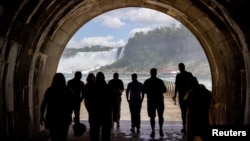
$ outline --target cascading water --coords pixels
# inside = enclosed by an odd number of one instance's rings
[[[118,58],[119,59],[121,59],[124,55],[124,53],[125,47],[123,47],[120,52]]]
[[[124,55],[124,49],[125,47],[121,48],[123,49],[113,49],[108,51],[92,52],[78,52],[75,56],[69,57],[66,58],[62,56],[59,62],[57,72],[70,73],[77,71],[88,72],[95,69],[99,68],[102,66],[109,65],[117,61],[123,57]]]

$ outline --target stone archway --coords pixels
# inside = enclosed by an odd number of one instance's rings
[[[49,49],[45,54],[54,54],[55,49],[60,53],[62,52],[67,42],[72,36],[76,30],[89,20],[102,13],[116,8],[134,6],[150,8],[163,12],[175,18],[191,30],[200,42],[201,43],[208,58],[211,68],[213,88],[213,94],[215,95],[219,105],[217,113],[221,115],[216,118],[216,123],[238,123],[244,121],[238,117],[233,117],[230,113],[236,113],[232,115],[238,116],[242,114],[239,109],[243,110],[242,107],[238,107],[241,100],[241,98],[234,94],[239,94],[244,95],[244,91],[238,88],[244,83],[244,78],[241,78],[243,74],[234,71],[240,71],[244,70],[244,59],[241,53],[242,49],[238,41],[236,41],[234,36],[229,36],[232,31],[227,24],[222,23],[226,21],[219,21],[215,18],[209,16],[198,8],[193,3],[187,2],[173,3],[174,5],[158,2],[149,1],[147,2],[139,2],[115,3],[111,5],[107,3],[99,3],[91,2],[85,5],[81,3],[85,6],[89,6],[89,10],[81,7],[73,11],[70,15],[66,16],[62,22],[57,26],[49,40],[44,43],[44,48]],[[52,67],[57,65],[60,55],[49,56],[46,64],[45,65],[47,71],[41,74],[45,80],[41,80],[41,83],[47,82],[51,78],[43,76],[46,75],[51,76],[56,70]],[[46,72],[54,72],[48,74]],[[232,20],[227,22],[233,22]]]
[[[64,49],[68,41],[79,28],[94,17],[107,11],[119,8],[128,7],[142,7],[149,8],[160,11],[169,15],[178,20],[188,28],[200,42],[207,56],[211,69],[213,89],[212,90],[217,102],[215,113],[215,124],[241,124],[250,122],[247,117],[249,110],[249,77],[250,70],[249,53],[244,34],[225,8],[221,4],[214,1],[207,2],[203,1],[177,0],[156,1],[152,0],[110,0],[106,1],[98,0],[95,1],[89,0],[82,1],[78,0],[70,1],[60,1],[32,2],[28,1],[20,2],[13,5],[9,2],[3,3],[0,8],[1,18],[4,22],[1,27],[1,36],[0,40],[1,50],[1,81],[1,91],[3,98],[0,103],[4,107],[1,111],[2,118],[1,125],[1,134],[8,136],[14,135],[16,139],[29,137],[32,132],[40,131],[39,120],[39,106],[45,89],[49,86],[53,75],[56,71],[59,60]],[[4,129],[9,129],[9,131],[4,131]]]

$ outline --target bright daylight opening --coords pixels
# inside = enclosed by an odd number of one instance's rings
[[[114,72],[118,72],[126,90],[128,84],[131,80],[131,73],[138,73],[138,80],[143,83],[146,79],[150,77],[149,70],[154,67],[158,69],[158,74],[157,76],[165,81],[174,83],[176,74],[178,73],[178,65],[181,61],[185,64],[186,70],[191,72],[197,77],[199,82],[203,84],[210,90],[212,89],[210,68],[205,54],[200,44],[190,31],[184,26],[176,20],[165,14],[154,10],[142,8],[123,8],[105,13],[93,19],[87,23],[80,29],[76,32],[67,45],[60,60],[57,71],[64,73],[67,81],[73,78],[76,71],[81,71],[83,75],[81,80],[86,84],[86,78],[89,72],[94,72],[95,75],[98,71],[102,71],[105,75],[105,78],[107,82],[112,78]],[[180,109],[178,104],[174,105],[172,98],[173,93],[165,95],[165,104],[164,121],[181,121]],[[122,96],[121,115],[121,120],[130,120],[130,115],[128,103],[124,92]],[[141,111],[141,120],[148,120],[146,105],[146,99],[144,99]],[[82,102],[80,118],[83,120],[88,120],[88,115],[83,101]]]

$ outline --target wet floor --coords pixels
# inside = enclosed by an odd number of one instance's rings
[[[180,109],[178,103],[176,106],[172,100],[171,96],[165,96],[165,106],[164,119],[165,121],[163,127],[164,136],[160,138],[159,131],[158,120],[156,116],[155,137],[153,138],[150,137],[151,129],[148,116],[147,117],[146,104],[146,99],[144,99],[144,101],[142,105],[141,116],[141,130],[139,134],[134,134],[130,131],[131,127],[130,114],[128,107],[128,104],[125,97],[125,94],[123,94],[121,108],[121,119],[120,128],[116,128],[116,124],[112,130],[112,134],[111,139],[113,141],[182,141],[183,139],[182,134],[180,131],[182,128],[180,112]],[[82,105],[81,114],[81,122],[85,124],[87,126],[87,130],[84,134],[83,136],[79,137],[73,135],[72,127],[71,127],[69,132],[68,141],[90,141],[89,134],[89,125],[87,121],[88,115],[85,108],[84,104]]]
[[[121,123],[120,128],[113,127],[115,128],[113,130],[112,128],[112,133],[111,140],[114,141],[182,141],[182,134],[180,131],[182,127],[181,124],[181,122],[176,122],[166,121],[164,124],[163,128],[164,136],[162,137],[160,137],[159,132],[159,128],[156,124],[155,133],[155,137],[153,138],[150,137],[151,130],[150,126],[149,121],[142,121],[141,126],[141,130],[139,134],[133,134],[130,130],[130,121],[122,120]],[[89,129],[85,132],[83,136],[79,137],[73,135],[72,128],[71,128],[69,133],[68,140],[69,141],[90,141],[89,134]],[[88,126],[88,123],[85,121],[80,121],[85,124]]]

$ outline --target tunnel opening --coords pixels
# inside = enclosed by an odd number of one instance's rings
[[[181,44],[187,48],[194,45],[194,49],[187,50],[180,48],[174,54],[176,60],[179,61],[169,62],[167,58],[164,61],[166,68],[162,68],[162,65],[158,62],[152,66],[158,68],[158,77],[162,79],[166,82],[170,82],[168,92],[164,95],[169,99],[166,100],[165,121],[181,121],[180,107],[177,105],[173,107],[174,101],[171,102],[174,91],[174,85],[175,77],[178,72],[178,63],[183,62],[187,63],[186,66],[188,71],[191,70],[194,75],[198,77],[200,83],[205,85],[212,92],[211,74],[208,62],[205,54],[201,46],[198,41],[189,30],[180,23],[167,15],[164,14],[161,18],[163,18],[174,21],[174,23],[167,23],[165,20],[165,23],[157,26],[154,25],[152,29],[145,32],[142,29],[149,29],[146,24],[145,27],[140,27],[141,31],[137,31],[132,37],[127,37],[128,41],[123,46],[113,47],[108,46],[108,41],[103,40],[99,43],[100,38],[104,39],[105,37],[100,37],[100,31],[106,32],[111,28],[94,29],[98,26],[92,22],[102,19],[98,17],[108,17],[111,19],[103,19],[105,21],[98,24],[104,23],[106,21],[115,21],[115,19],[123,23],[122,18],[128,20],[122,13],[129,13],[137,11],[139,16],[143,12],[150,13],[156,13],[150,15],[149,19],[153,20],[152,15],[163,14],[162,12],[157,13],[146,8],[146,10],[138,10],[135,8],[121,8],[104,13],[94,18],[86,24],[75,33],[65,48],[58,65],[57,72],[62,72],[66,75],[66,80],[73,79],[75,71],[81,71],[83,75],[82,80],[86,85],[86,79],[89,72],[97,73],[99,71],[103,71],[106,77],[107,82],[112,79],[113,72],[117,72],[121,75],[120,79],[124,82],[124,88],[126,89],[127,85],[131,80],[131,73],[137,72],[139,81],[143,83],[146,79],[150,77],[149,72],[150,68],[139,67],[133,68],[131,64],[128,67],[132,70],[124,70],[124,66],[117,65],[124,55],[126,55],[126,48],[132,48],[127,46],[130,39],[131,40],[137,40],[135,39],[136,34],[143,34],[147,35],[147,32],[157,32],[157,30],[165,30],[161,27],[167,26],[166,30],[172,30],[172,33],[181,26],[189,33],[184,35],[183,40],[189,40]],[[125,95],[126,95],[124,90],[122,98],[121,115],[121,120],[131,120],[130,115]],[[149,121],[146,110],[146,100],[145,98],[142,108],[142,121]],[[82,101],[81,120],[88,120],[88,114],[83,101]],[[194,51],[197,51],[201,56],[203,63],[200,67],[198,63],[192,56]],[[106,35],[106,37],[110,36],[114,37],[118,34],[126,34],[130,29],[124,30],[123,28],[123,33],[113,33],[116,31],[111,31],[112,35]],[[163,48],[176,48],[176,46],[180,46],[180,44],[176,45],[171,45]],[[129,20],[124,27],[134,26],[128,24]],[[173,36],[174,34],[169,33],[165,36]],[[136,48],[132,51],[138,52],[139,48]],[[164,36],[160,31],[159,36]],[[142,17],[136,17],[142,21]],[[112,27],[116,23],[110,23]],[[183,52],[187,57],[183,58]],[[144,58],[143,62],[149,61]],[[143,44],[139,44],[136,46],[143,46]],[[186,58],[191,58],[187,62]],[[97,47],[102,48],[98,51]],[[95,28],[91,27],[92,23]],[[113,40],[109,42],[115,43]],[[138,68],[142,70],[138,72]],[[150,35],[152,39],[154,36]],[[150,38],[146,36],[143,38]],[[108,49],[104,50],[106,46]],[[147,22],[148,18],[144,21]],[[136,31],[133,28],[132,31]],[[99,31],[93,34],[97,30]],[[87,34],[91,34],[88,37]],[[87,42],[87,39],[91,40]],[[155,46],[151,47],[155,49]],[[144,52],[140,53],[144,55]],[[154,56],[160,58],[160,56]],[[114,66],[120,66],[117,68]],[[198,68],[194,68],[195,65]],[[170,109],[174,107],[174,110]],[[148,41],[153,41],[154,39]],[[164,44],[160,45],[164,46]]]

